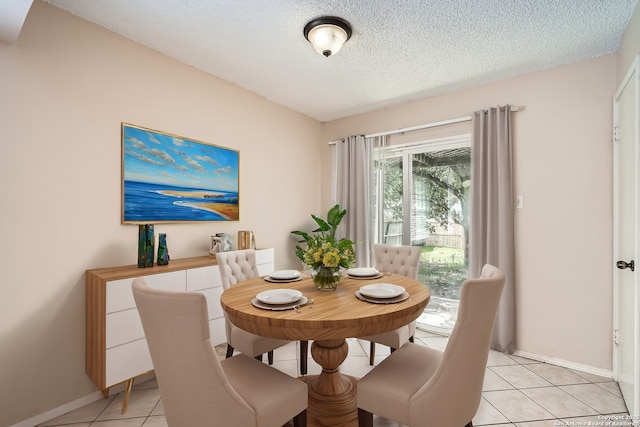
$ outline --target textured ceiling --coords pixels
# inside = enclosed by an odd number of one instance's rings
[[[638,0],[176,0],[44,0],[54,5],[176,59],[321,121],[327,121],[539,70],[609,54],[615,52]],[[341,16],[352,24],[353,36],[338,53],[327,59],[316,53],[301,32],[309,20],[323,15]]]

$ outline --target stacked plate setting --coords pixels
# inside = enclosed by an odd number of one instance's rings
[[[255,298],[252,299],[252,304],[259,308],[271,310],[286,310],[295,308],[302,305],[306,304],[307,300],[300,291],[292,289],[272,289],[258,293]]]
[[[300,272],[296,270],[282,270],[273,272],[264,278],[266,281],[277,283],[285,283],[290,282],[297,281],[302,279]]]
[[[352,268],[347,270],[347,273],[350,278],[357,279],[373,279],[378,278],[383,276],[377,269],[373,268]]]
[[[404,287],[397,285],[386,283],[378,283],[362,286],[359,290],[355,292],[356,296],[360,299],[368,302],[380,304],[397,303],[406,300],[409,296]]]

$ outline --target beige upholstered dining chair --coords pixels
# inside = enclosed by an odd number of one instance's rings
[[[495,267],[487,264],[483,268],[480,278],[466,280],[462,286],[457,321],[444,352],[411,343],[403,346],[392,354],[361,379],[357,385],[357,401],[359,427],[372,427],[373,413],[413,427],[472,427],[472,420],[479,406],[493,327],[505,280],[504,274]]]
[[[418,272],[418,265],[421,253],[421,247],[415,246],[398,246],[383,244],[373,244],[373,250],[376,269],[382,272],[393,273],[416,279]],[[374,364],[376,342],[388,346],[393,351],[409,341],[413,342],[416,326],[416,322],[414,321],[409,324],[388,332],[359,338],[370,341],[370,365]]]
[[[225,312],[225,326],[227,341],[227,358],[232,357],[235,348],[240,352],[262,360],[262,354],[267,353],[269,366],[273,364],[273,350],[289,343],[290,341],[259,336],[241,329],[229,321]],[[219,268],[224,291],[241,281],[259,276],[259,272],[257,267],[255,250],[251,249],[215,253]],[[300,375],[307,375],[307,361],[308,341],[300,341]]]
[[[266,427],[283,426],[293,419],[295,427],[306,427],[307,389],[306,384],[243,354],[220,361],[211,342],[206,299],[203,294],[196,292],[179,292],[154,289],[148,287],[143,278],[133,280],[133,293],[142,323],[159,387],[168,427],[196,427],[216,425],[234,427]]]

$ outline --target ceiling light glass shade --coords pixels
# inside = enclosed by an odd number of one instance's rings
[[[348,22],[336,17],[324,17],[313,20],[304,27],[304,34],[317,52],[326,57],[328,57],[338,52],[346,41],[350,38],[352,31]]]

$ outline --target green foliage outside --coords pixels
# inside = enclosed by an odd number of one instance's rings
[[[429,246],[424,246],[422,249],[421,259],[419,264],[418,279],[430,287],[432,297],[438,297],[450,299],[459,300],[460,296],[460,288],[463,281],[467,279],[468,275],[468,267],[465,261],[463,249]]]
[[[393,244],[398,244],[397,239],[402,240],[401,229],[388,226],[400,224],[404,221],[412,221],[412,227],[415,232],[411,237],[411,244],[423,244],[426,235],[439,233],[438,228],[449,231],[451,224],[456,224],[462,228],[463,242],[469,242],[469,209],[471,174],[471,152],[469,146],[449,149],[431,151],[406,153],[386,157],[380,166],[384,171],[384,182],[381,200],[385,227],[383,239],[389,238]],[[437,297],[458,300],[462,282],[468,278],[468,253],[463,249],[451,248],[439,246],[424,246],[419,266],[418,279],[430,287],[433,298]],[[411,191],[411,212],[404,212],[405,199],[408,195],[404,191]],[[411,183],[406,189],[404,175],[408,175]]]

